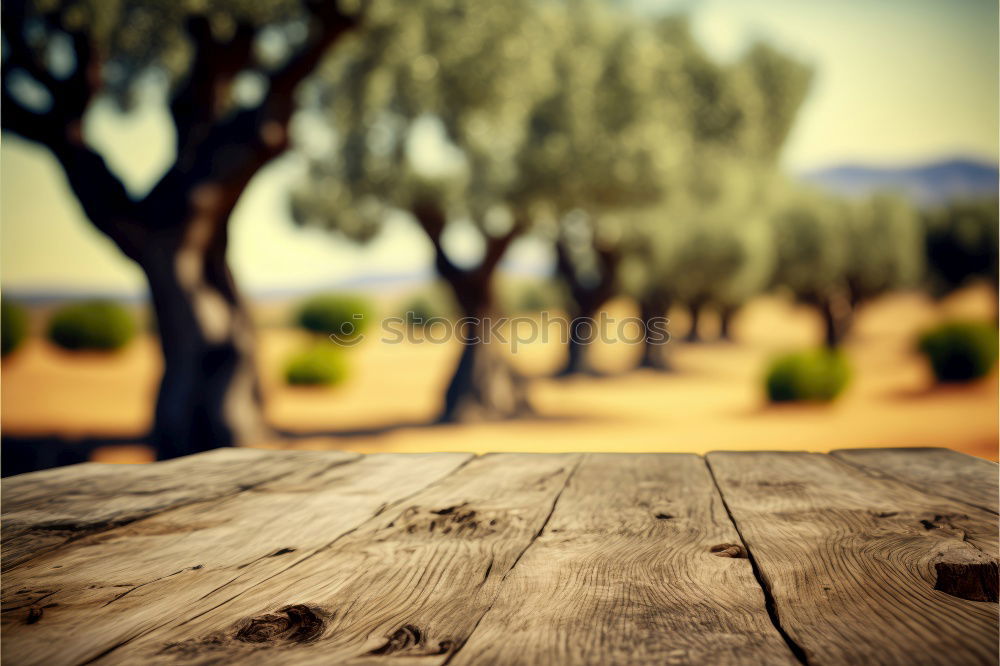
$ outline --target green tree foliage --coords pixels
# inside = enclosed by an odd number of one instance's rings
[[[904,201],[890,195],[876,194],[858,203],[803,190],[791,194],[772,219],[776,246],[776,265],[774,283],[789,290],[799,302],[816,307],[824,320],[824,342],[830,347],[838,346],[849,332],[856,309],[865,303],[889,291],[915,285],[923,266],[921,227],[912,208]]]
[[[764,44],[753,45],[736,64],[726,67],[715,62],[695,43],[686,20],[673,18],[661,21],[656,28],[664,40],[672,42],[685,54],[681,93],[685,111],[684,126],[692,143],[683,178],[662,202],[658,215],[637,225],[631,247],[640,260],[628,269],[632,274],[630,291],[638,298],[644,317],[661,316],[673,303],[689,306],[692,323],[687,339],[698,339],[698,315],[707,304],[720,309],[723,336],[728,338],[730,317],[742,304],[768,286],[775,257],[767,215],[774,206],[778,190],[777,160],[809,88],[812,72],[802,64]],[[652,367],[663,366],[655,355],[659,350],[647,348],[641,364]]]
[[[531,149],[524,152],[524,168],[555,221],[548,235],[556,244],[558,274],[566,284],[573,314],[590,318],[619,289],[618,274],[630,228],[642,211],[659,204],[681,176],[689,155],[690,137],[686,130],[683,103],[685,44],[663,39],[647,22],[640,22],[597,3],[582,2],[573,4],[557,57],[560,84],[533,115]],[[587,370],[583,331],[576,331],[562,375]]]
[[[836,398],[848,384],[850,377],[850,368],[842,352],[826,349],[790,353],[774,359],[768,368],[765,379],[765,389],[770,402],[790,402],[795,401],[818,402],[829,402]]]
[[[998,330],[994,323],[956,321],[943,324],[923,333],[918,340],[918,349],[927,359],[938,382],[945,383],[959,383],[972,381],[986,376],[996,364],[998,355]]]
[[[65,306],[55,312],[49,324],[48,336],[51,341],[64,349],[72,351],[115,351],[125,346],[135,336],[135,324],[130,314],[122,306],[106,301],[93,301]]]
[[[0,302],[0,355],[6,356],[22,345],[28,334],[28,313],[22,306],[3,298]]]
[[[371,19],[365,34],[347,45],[316,84],[314,120],[334,135],[338,153],[313,153],[306,182],[292,198],[293,214],[301,223],[325,226],[359,242],[372,238],[399,210],[410,214],[427,234],[440,278],[449,285],[462,315],[482,319],[493,311],[492,276],[509,245],[532,226],[534,201],[529,181],[518,165],[530,128],[528,119],[540,97],[555,85],[551,56],[555,8],[523,0],[501,3],[478,0],[426,1],[401,1]],[[478,344],[467,344],[445,396],[442,420],[511,415],[527,408],[523,384],[493,351]],[[448,234],[458,226],[475,232],[484,248],[472,266],[448,251]],[[471,330],[466,339],[484,337]],[[437,155],[437,160],[427,160],[428,151]]]
[[[846,217],[849,251],[849,260],[846,266],[846,280],[850,303],[854,308],[887,292],[916,285],[924,269],[924,236],[917,213],[907,201],[895,195],[878,193],[854,205]]]
[[[996,198],[976,201],[957,201],[929,211],[923,216],[925,235],[928,286],[934,295],[943,296],[977,279],[987,281],[996,291],[998,279],[998,211]]]

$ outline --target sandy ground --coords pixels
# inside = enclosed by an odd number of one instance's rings
[[[998,374],[970,386],[935,388],[921,359],[912,352],[915,333],[933,322],[949,316],[985,317],[992,309],[989,293],[973,289],[936,306],[919,295],[894,295],[862,310],[846,350],[854,367],[853,381],[841,399],[829,406],[767,406],[760,387],[763,368],[774,353],[809,345],[820,338],[819,320],[809,311],[770,297],[749,305],[735,322],[735,343],[670,344],[675,373],[628,372],[638,348],[620,344],[595,349],[594,364],[610,375],[557,381],[543,376],[559,365],[564,349],[557,343],[528,345],[512,359],[523,372],[536,376],[530,394],[539,416],[517,421],[456,426],[430,426],[459,350],[458,345],[412,344],[387,345],[373,336],[349,351],[352,375],[344,385],[330,389],[294,389],[281,385],[281,361],[306,340],[299,332],[269,328],[261,332],[260,358],[269,418],[279,428],[304,434],[289,445],[298,448],[336,448],[365,452],[404,451],[658,451],[702,453],[713,449],[827,450],[846,447],[885,446],[945,446],[995,460],[998,452]],[[35,338],[2,364],[2,424],[5,434],[136,437],[148,428],[160,365],[155,340],[147,335],[114,356],[66,354]],[[142,447],[117,447],[96,452],[96,460],[136,463],[150,458]],[[624,302],[609,309],[617,317],[631,314]],[[682,314],[672,318],[671,330],[685,331]]]

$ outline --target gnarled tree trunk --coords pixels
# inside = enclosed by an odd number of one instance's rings
[[[605,303],[598,294],[591,292],[585,297],[577,299],[577,314],[571,321],[568,328],[569,335],[566,362],[556,375],[558,377],[565,377],[577,374],[598,374],[588,361],[587,353],[591,346],[599,337],[597,317],[600,311],[600,307]]]
[[[690,321],[688,333],[685,337],[685,341],[691,343],[697,343],[702,341],[699,330],[701,315],[703,308],[703,303],[699,301],[694,301],[688,304],[689,318]]]
[[[656,322],[663,318],[662,321],[666,324],[665,316],[670,307],[669,299],[661,296],[649,295],[639,300],[640,316],[644,324],[646,334],[642,342],[642,353],[637,367],[667,372],[673,370],[668,353],[669,338],[659,343],[656,337],[661,332],[656,329]],[[665,325],[663,333],[667,333]]]
[[[176,88],[169,105],[176,131],[176,161],[145,198],[133,198],[99,153],[86,143],[83,118],[101,89],[103,57],[86,23],[72,17],[73,3],[56,3],[52,12],[31,13],[27,2],[4,4],[4,66],[2,74],[3,129],[49,148],[62,166],[70,186],[90,221],[145,271],[157,318],[164,360],[164,370],[151,438],[161,459],[221,446],[251,443],[265,434],[259,390],[253,368],[253,337],[250,319],[241,303],[225,259],[228,219],[242,191],[261,167],[286,150],[296,87],[315,67],[328,48],[355,24],[356,18],[343,13],[338,3],[309,0],[303,4],[309,15],[308,31],[299,48],[275,69],[257,61],[254,44],[260,28],[236,18],[228,39],[218,39],[206,14],[190,14],[185,25],[192,55],[186,78]],[[29,36],[38,31],[64,36],[73,51],[74,71],[56,76]],[[255,107],[234,106],[231,91],[236,78],[242,71],[256,71],[266,79],[267,96]],[[14,95],[8,76],[18,71],[28,73],[52,98],[49,110],[37,111]]]
[[[491,315],[487,308],[473,315],[465,328],[462,353],[445,394],[445,402],[439,420],[443,422],[460,422],[503,419],[530,414],[532,410],[528,400],[526,379],[518,374],[508,363],[501,343],[495,340],[485,341],[487,323]]]
[[[847,336],[853,323],[854,307],[848,298],[842,294],[835,292],[830,295],[818,298],[816,304],[822,318],[824,334],[824,344],[831,349],[839,347]]]
[[[448,258],[441,243],[441,237],[446,221],[445,213],[436,203],[425,202],[413,207],[413,213],[434,245],[437,271],[451,289],[463,316],[461,330],[455,330],[464,347],[445,393],[445,400],[438,421],[443,423],[503,419],[532,413],[527,394],[527,379],[517,373],[507,360],[502,341],[493,339],[488,327],[497,316],[492,297],[492,277],[506,249],[523,228],[523,223],[516,223],[506,235],[496,238],[488,238],[485,256],[479,266],[473,269],[461,269]]]
[[[574,317],[569,326],[569,336],[566,361],[562,368],[556,373],[556,377],[566,377],[578,374],[597,374],[587,360],[587,352],[593,342],[599,338],[597,317],[602,306],[614,296],[617,263],[619,258],[614,250],[603,248],[595,248],[598,259],[600,273],[596,280],[590,283],[583,281],[578,276],[568,250],[561,242],[557,242],[556,247],[558,272],[567,286],[575,308]]]
[[[720,307],[719,314],[719,339],[728,342],[732,341],[732,323],[735,316],[738,311],[738,307],[730,305]]]
[[[157,401],[151,439],[161,460],[217,447],[256,443],[270,435],[263,418],[262,398],[254,363],[254,332],[250,317],[238,293],[226,260],[226,223],[194,216],[182,224],[159,234],[156,249],[140,256],[140,264],[146,274],[157,320],[164,365]]]

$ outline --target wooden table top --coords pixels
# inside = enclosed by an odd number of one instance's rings
[[[173,461],[141,466],[79,465],[12,477],[2,482],[2,658],[8,664],[157,663],[340,664],[964,664],[997,664],[997,465],[944,449],[843,450],[828,454],[723,451],[702,457],[684,454],[378,454],[224,449]]]

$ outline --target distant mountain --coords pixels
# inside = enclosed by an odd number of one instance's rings
[[[888,190],[900,192],[920,205],[933,205],[957,198],[991,196],[998,196],[998,169],[996,165],[964,159],[956,159],[902,168],[884,168],[862,165],[842,165],[801,173],[799,179],[844,196],[863,196],[878,190]]]

